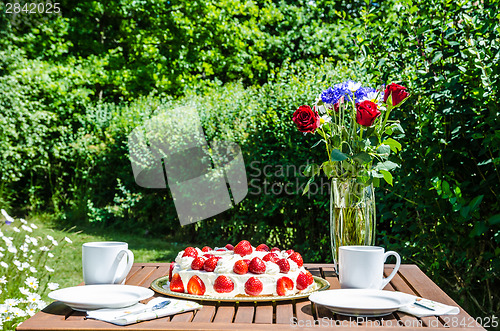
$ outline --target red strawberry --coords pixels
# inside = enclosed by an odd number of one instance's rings
[[[279,248],[275,247],[271,249],[271,252],[276,252],[274,251],[279,252],[281,251]]]
[[[255,296],[259,295],[262,291],[263,289],[263,285],[261,281],[255,277],[250,277],[245,284],[245,293],[251,296]]]
[[[292,249],[287,249],[285,253],[289,256],[293,254],[294,252],[294,250]]]
[[[172,279],[172,272],[174,268],[175,264],[175,262],[171,262],[170,264],[169,273],[169,281],[173,280]]]
[[[238,254],[242,256],[248,255],[252,253],[252,248],[250,243],[246,240],[243,240],[239,242],[234,249],[234,254]]]
[[[220,248],[215,251],[226,251],[226,249]]]
[[[311,284],[312,284],[313,279],[311,274],[309,273],[307,274],[303,272],[300,272],[297,278],[296,284],[297,289],[302,290],[306,288]]]
[[[226,276],[222,275],[218,276],[214,283],[214,290],[219,293],[228,293],[233,291],[234,289],[234,284],[231,279]]]
[[[277,254],[273,253],[268,253],[263,257],[263,261],[276,263],[279,259]]]
[[[247,265],[248,267],[251,261],[248,259],[243,259],[243,260]]]
[[[234,246],[230,244],[228,244],[224,247],[227,249],[233,251],[234,250]]]
[[[261,274],[265,273],[266,269],[265,263],[258,257],[254,257],[251,261],[249,265],[249,271],[256,274]]]
[[[257,246],[256,251],[262,251],[269,252],[270,249],[269,248],[266,244],[261,244]]]
[[[170,289],[171,291],[176,292],[184,293],[184,286],[180,276],[177,272],[176,274],[174,274],[170,283]]]
[[[282,277],[278,279],[277,284],[277,293],[279,296],[283,296],[287,295],[288,292],[292,290],[294,285],[292,280],[290,278],[286,277]]]
[[[202,280],[196,275],[194,275],[189,281],[187,285],[187,290],[189,294],[199,295],[203,295],[204,294],[206,289],[204,284]]]
[[[219,258],[217,257],[212,257],[208,259],[204,262],[204,264],[203,269],[208,272],[213,272],[215,269],[217,265]]]
[[[212,250],[212,248],[208,246],[204,246],[202,249],[202,252],[208,252]]]
[[[195,258],[198,256],[198,253],[196,249],[192,247],[187,247],[184,251],[182,257],[189,256]]]
[[[196,270],[202,270],[204,266],[204,263],[208,258],[204,256],[197,256],[193,261],[191,265],[191,269]]]
[[[236,273],[242,275],[242,274],[246,274],[248,271],[248,264],[243,260],[239,260],[234,264],[233,271]]]
[[[203,254],[203,256],[207,258],[211,258],[215,256],[216,255],[210,254]]]
[[[303,260],[300,254],[301,253],[295,252],[289,256],[289,260],[290,259],[295,262],[298,266],[298,267],[302,267],[303,265]]]
[[[314,279],[312,275],[309,271],[306,270],[305,272],[308,282],[307,281],[308,285],[310,285],[314,283]]]
[[[290,269],[290,265],[288,261],[289,260],[282,258],[284,259],[280,259],[275,263],[279,266],[281,274],[282,273],[288,273]]]

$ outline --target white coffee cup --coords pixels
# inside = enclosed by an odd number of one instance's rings
[[[125,278],[130,271],[134,261],[134,255],[128,248],[128,244],[124,242],[113,242],[91,242],[83,244],[82,251],[83,278],[86,285],[99,284],[120,284],[124,282]]]
[[[376,246],[341,246],[339,249],[339,281],[342,289],[383,289],[395,275],[399,269],[401,260],[399,254],[393,251],[384,252],[384,248]],[[391,274],[387,278],[383,278],[384,264],[387,258],[392,255],[396,257],[396,264]]]

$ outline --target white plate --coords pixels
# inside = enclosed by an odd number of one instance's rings
[[[335,313],[348,316],[375,317],[388,315],[402,307],[410,304],[414,302],[414,298],[407,294],[400,292],[365,289],[339,289],[335,290],[330,290],[314,293],[309,296],[309,300],[319,305],[323,305]]]
[[[66,288],[54,291],[48,294],[50,298],[64,303],[75,310],[84,311],[105,308],[121,308],[130,306],[140,301],[153,296],[154,292],[150,289],[138,286],[124,285],[88,285]]]

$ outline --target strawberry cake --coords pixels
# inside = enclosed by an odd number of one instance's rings
[[[169,278],[171,291],[196,295],[207,295],[217,297],[255,296],[283,296],[310,292],[315,289],[315,283],[312,276],[303,266],[303,260],[300,254],[291,250],[283,251],[277,248],[270,249],[265,243],[253,248],[248,241],[243,240],[234,247],[229,244],[225,247],[213,249],[205,245],[202,249],[189,247],[179,253],[170,266]]]

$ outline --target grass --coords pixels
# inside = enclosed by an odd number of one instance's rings
[[[188,244],[169,241],[167,238],[157,238],[146,235],[142,232],[122,231],[111,230],[90,225],[70,228],[69,229],[59,228],[57,225],[43,217],[28,218],[27,221],[34,224],[39,228],[29,235],[45,239],[48,234],[56,239],[61,240],[65,237],[69,238],[73,243],[64,242],[51,250],[55,257],[46,264],[55,270],[50,281],[60,284],[60,288],[68,287],[78,285],[83,281],[81,260],[82,256],[82,244],[87,242],[100,241],[123,241],[128,243],[130,249],[134,254],[134,258],[135,262],[169,262],[173,260],[179,251],[185,248]],[[16,221],[9,226],[4,224],[1,229],[6,236],[14,236],[14,226],[20,227],[21,224],[16,217]]]

